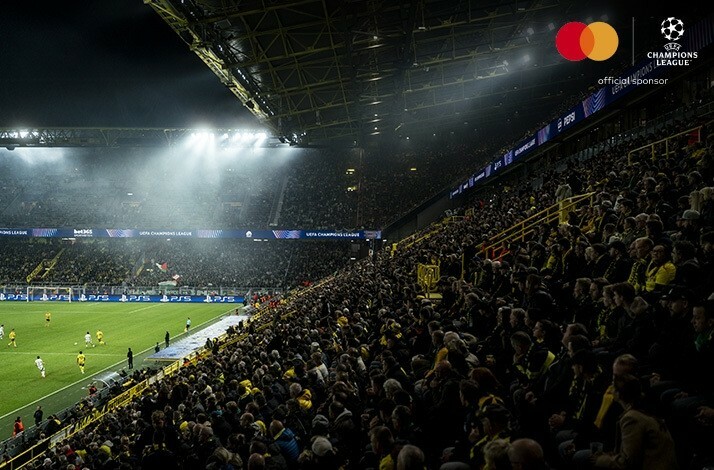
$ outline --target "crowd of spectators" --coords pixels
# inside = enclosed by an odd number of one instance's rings
[[[342,241],[294,241],[277,240],[256,242],[251,240],[208,240],[190,241],[172,240],[171,242],[161,243],[151,256],[160,263],[167,263],[168,273],[163,272],[152,263],[136,277],[130,280],[134,285],[153,284],[165,280],[171,275],[179,274],[181,284],[197,286],[277,287],[286,289],[312,282],[331,274],[347,265],[350,260],[350,243]],[[312,262],[318,257],[325,261],[317,265]]]
[[[48,285],[63,285],[82,286],[87,284],[105,286],[143,287],[156,286],[161,282],[174,280],[173,276],[179,276],[178,284],[197,288],[216,289],[220,287],[263,288],[287,289],[313,282],[346,267],[354,256],[350,241],[313,241],[275,240],[271,241],[235,240],[166,240],[96,239],[78,239],[74,241],[29,238],[25,239],[4,239],[0,246],[0,285],[25,285],[27,277],[39,264],[57,258],[56,264],[46,272],[42,270],[33,282]],[[319,257],[322,261],[317,266],[313,260]],[[165,262],[166,270],[160,269]]]
[[[384,227],[454,182],[455,173],[444,169],[461,169],[470,167],[480,161],[488,160],[485,145],[482,140],[480,147],[471,147],[464,144],[454,143],[446,145],[442,142],[435,143],[406,151],[397,152],[388,159],[379,154],[368,154],[366,160],[361,209],[363,210],[362,223],[365,227]]]
[[[53,258],[57,253],[56,245],[44,239],[21,240],[3,239],[0,245],[0,284],[6,284],[16,281],[20,281],[25,282],[26,276],[32,272],[42,260]]]
[[[220,161],[203,167],[189,160],[177,165],[168,157],[152,153],[155,149],[77,149],[59,159],[43,156],[46,149],[34,149],[33,163],[1,161],[0,228],[46,227],[143,229],[148,230],[235,229],[264,229],[268,228],[345,230],[382,228],[402,214],[423,201],[423,197],[438,192],[453,182],[454,173],[443,171],[443,167],[463,168],[474,162],[475,148],[464,144],[456,145],[436,141],[426,145],[410,145],[361,153],[356,149],[341,151],[330,149],[292,149],[295,155],[288,158],[275,154],[259,160]]]
[[[168,156],[156,153],[155,149],[76,149],[58,159],[54,149],[33,149],[25,158],[0,162],[0,190],[0,226],[8,228],[31,227],[63,227],[86,228],[90,227],[154,229],[225,229],[243,227],[266,228],[274,199],[279,189],[272,183],[290,170],[290,164],[283,167],[271,162],[223,162],[219,164],[201,165],[187,157],[179,166],[172,159],[183,158],[178,155]]]
[[[358,211],[362,166],[356,148],[344,152],[332,151],[316,151],[314,155],[306,156],[306,164],[297,165],[288,177],[282,209],[279,214],[278,226],[286,228],[345,229],[353,229],[358,226]],[[319,205],[307,202],[319,199]]]
[[[449,225],[431,237],[391,256],[385,251],[327,279],[324,284],[292,296],[264,315],[265,330],[251,324],[244,339],[150,387],[144,396],[56,446],[36,463],[47,468],[241,468],[506,469],[585,468],[700,469],[714,462],[714,386],[711,373],[714,356],[714,204],[712,197],[714,142],[689,144],[687,137],[656,148],[627,158],[628,150],[681,130],[672,126],[658,135],[614,145],[589,161],[571,161],[565,172],[547,168],[537,184],[529,179],[513,180],[502,193],[474,200],[473,214]],[[488,259],[480,248],[499,231],[554,202],[566,183],[574,194],[593,191],[592,203],[570,213],[567,223],[546,224],[497,259]],[[440,300],[431,300],[415,278],[418,263],[441,261]]]

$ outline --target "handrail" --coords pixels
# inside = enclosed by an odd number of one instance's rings
[[[419,236],[419,233],[413,234],[393,244],[391,252],[393,256],[396,251],[401,248],[408,248],[424,240],[429,238],[442,230],[443,226],[456,222],[465,218],[464,216],[447,216],[439,222],[434,225],[433,228],[426,233]]]
[[[665,149],[664,156],[666,156],[670,153],[669,150],[669,141],[679,136],[689,134],[694,131],[698,131],[697,137],[701,142],[701,130],[703,126],[700,125],[678,133],[669,136],[654,142],[649,143],[628,152],[628,163],[632,163],[632,155],[635,153],[648,148],[651,148],[651,157],[653,160],[656,158],[655,151],[655,145],[665,142]]]
[[[393,244],[393,250],[397,249],[399,245],[406,244],[407,244],[419,238],[421,232],[416,232],[394,243]],[[440,224],[439,222],[437,225]]]
[[[536,227],[544,223],[552,222],[554,220],[564,220],[568,213],[576,206],[586,200],[591,200],[596,192],[590,192],[568,198],[545,209],[517,223],[505,230],[490,238],[487,243],[482,249],[485,254],[497,247],[502,247],[505,243],[515,239],[523,239],[534,231]]]

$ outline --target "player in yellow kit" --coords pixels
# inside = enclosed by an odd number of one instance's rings
[[[14,329],[11,329],[11,330],[8,336],[10,341],[7,346],[14,346],[15,348],[17,347],[16,342],[16,334]]]
[[[51,318],[51,312],[47,311],[49,312],[45,312],[44,317],[45,315],[45,327],[49,327],[50,326]]]
[[[103,339],[103,333],[101,330],[97,330],[96,335],[97,340],[99,345],[104,345],[106,344]]]
[[[82,374],[86,373],[85,372],[85,362],[86,358],[82,351],[80,350],[78,355],[77,356],[76,361],[78,365],[80,368]]]

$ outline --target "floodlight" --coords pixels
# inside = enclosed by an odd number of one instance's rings
[[[257,134],[254,136],[258,138],[257,139],[253,145],[255,147],[259,147],[264,142],[267,137],[267,134],[263,132],[261,132]]]

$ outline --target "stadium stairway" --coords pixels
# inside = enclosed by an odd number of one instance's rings
[[[27,283],[30,283],[35,280],[40,279],[44,279],[49,273],[57,264],[61,256],[64,252],[66,248],[62,248],[52,259],[46,259],[42,260],[32,272],[26,277]]]

